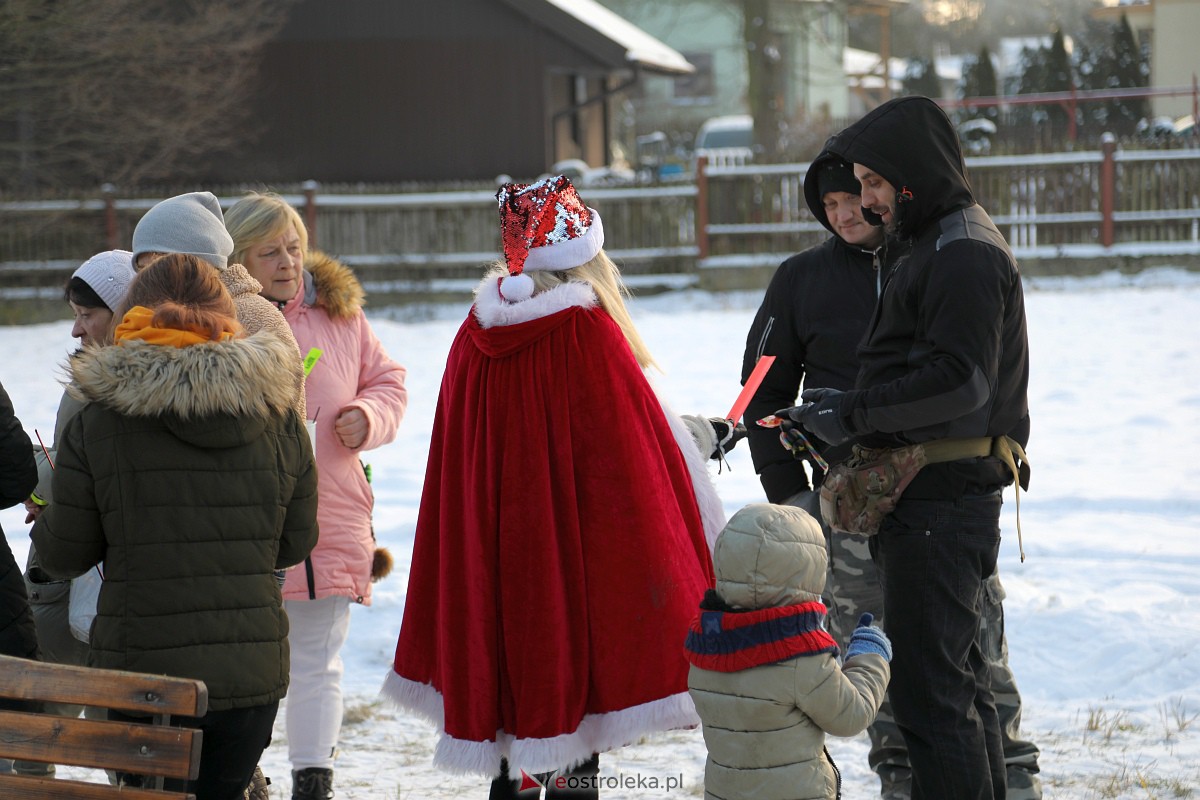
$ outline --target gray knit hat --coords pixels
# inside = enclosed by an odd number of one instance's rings
[[[123,250],[112,250],[95,254],[74,271],[71,277],[81,279],[89,286],[111,311],[116,311],[127,292],[129,285],[135,276],[131,252]]]
[[[224,225],[223,215],[218,199],[210,192],[192,192],[163,200],[154,206],[144,215],[135,228],[132,241],[134,262],[141,253],[176,253],[193,255],[223,270],[227,266],[228,258],[234,249],[234,243]]]

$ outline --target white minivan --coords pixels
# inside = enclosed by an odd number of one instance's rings
[[[729,115],[710,118],[700,126],[694,144],[694,159],[705,156],[709,166],[738,166],[750,163],[753,159],[753,118],[749,115]]]

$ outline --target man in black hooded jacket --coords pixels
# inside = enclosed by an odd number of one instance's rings
[[[743,383],[763,354],[777,358],[747,408],[747,418],[753,421],[795,401],[801,388],[853,389],[858,368],[856,347],[869,325],[881,284],[881,263],[898,255],[896,243],[887,251],[882,227],[868,225],[863,218],[859,183],[850,164],[825,150],[809,165],[804,180],[805,199],[814,217],[833,234],[829,239],[782,262],[766,291],[748,335],[742,370]],[[1002,729],[1009,800],[1041,800],[1037,746],[1020,738],[1021,699],[1007,659],[1002,610],[1003,589],[996,573],[984,583],[981,636]],[[844,648],[862,612],[872,612],[881,626],[887,620],[878,572],[865,537],[833,533],[822,523],[829,552],[829,573],[825,590],[830,631]],[[769,502],[799,506],[821,520],[816,491],[826,474],[820,466],[811,463],[811,485],[803,462],[783,446],[776,430],[751,424],[747,434],[753,460]],[[893,718],[890,702],[886,700],[868,731],[871,739],[870,766],[880,776],[882,800],[907,800],[911,797],[910,769],[904,740]],[[818,439],[813,445],[831,462],[843,460],[850,446],[831,447]]]
[[[882,294],[858,353],[860,366],[854,390],[805,389],[802,405],[788,410],[787,415],[833,447],[853,442],[870,447],[898,447],[947,439],[993,440],[1022,449],[1028,440],[1028,347],[1021,280],[1013,256],[999,231],[974,200],[954,126],[931,99],[907,96],[884,104],[830,140],[828,151],[852,164],[861,187],[864,215],[907,250],[887,269]],[[913,480],[870,543],[883,578],[887,633],[896,647],[889,696],[910,753],[914,799],[979,800],[1005,797],[1005,768],[1000,727],[979,640],[982,583],[996,570],[1002,488],[1014,480],[1013,467],[991,454],[926,465]]]

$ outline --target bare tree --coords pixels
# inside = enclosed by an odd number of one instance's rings
[[[743,38],[746,51],[748,104],[754,123],[754,143],[758,158],[769,163],[780,161],[782,147],[782,133],[784,129],[784,68],[778,36],[771,23],[771,0],[741,0],[743,19]]]
[[[245,141],[252,132],[240,124],[262,47],[282,26],[294,0],[5,0],[0,5],[0,190],[47,187],[93,187],[107,180],[125,186],[187,175],[187,167]]]

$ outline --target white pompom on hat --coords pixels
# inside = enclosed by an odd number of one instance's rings
[[[533,280],[524,272],[566,270],[583,265],[596,256],[604,245],[603,229],[599,214],[584,204],[568,178],[559,174],[531,184],[507,183],[498,190],[497,197],[501,222],[502,245],[509,276],[501,280],[499,290],[503,299],[516,303],[533,295]]]
[[[110,311],[115,311],[123,300],[135,275],[132,252],[125,250],[112,250],[99,253],[88,259],[73,272],[72,277],[81,279],[90,287]]]

